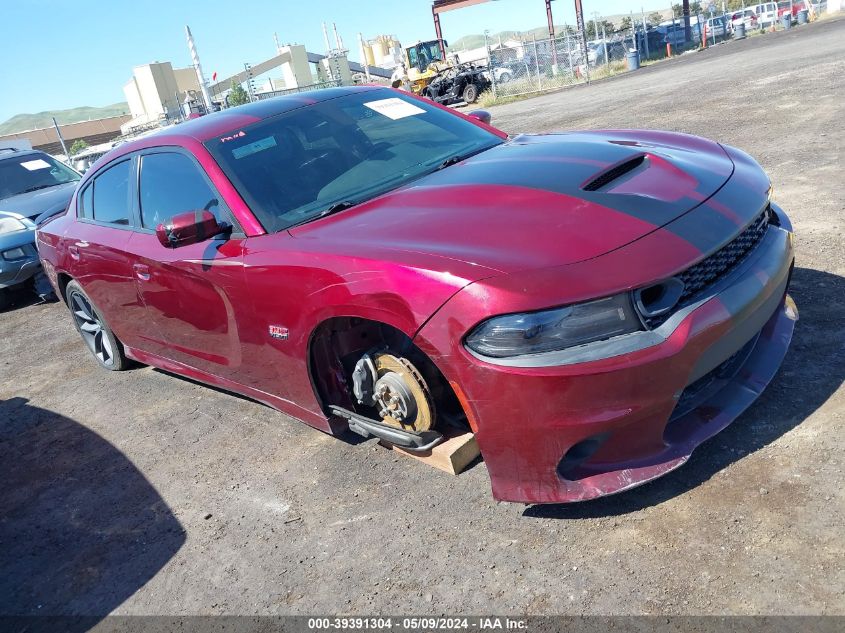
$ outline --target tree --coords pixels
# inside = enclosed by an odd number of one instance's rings
[[[620,28],[620,30],[627,31],[625,30],[630,30],[632,25],[631,17],[629,16],[624,16],[621,21]]]
[[[691,15],[696,15],[703,12],[702,5],[700,1],[694,1],[690,3],[690,11]]]
[[[245,104],[251,102],[247,92],[240,84],[233,81],[231,85],[231,88],[227,98],[229,106],[232,107]]]
[[[663,17],[661,13],[657,11],[655,11],[648,15],[647,21],[653,25],[658,25],[663,21]]]
[[[75,155],[83,151],[89,147],[89,144],[85,140],[81,139],[77,139],[70,145],[69,151],[71,155]]]

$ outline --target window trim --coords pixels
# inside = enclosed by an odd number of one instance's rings
[[[178,154],[187,157],[197,170],[219,202],[223,217],[220,219],[232,225],[232,231],[226,235],[226,239],[233,238],[246,238],[246,235],[237,220],[229,205],[194,154],[182,146],[174,145],[162,145],[139,150],[133,154],[136,161],[136,175],[135,180],[136,184],[133,201],[136,212],[136,232],[148,234],[155,234],[155,229],[148,228],[143,225],[141,202],[141,180],[143,165],[143,157],[156,154]],[[222,236],[216,236],[210,239],[217,239]]]

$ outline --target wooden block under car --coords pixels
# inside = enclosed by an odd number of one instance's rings
[[[480,453],[476,440],[472,432],[463,432],[456,429],[445,434],[446,439],[432,449],[423,453],[409,451],[383,440],[378,441],[381,445],[403,455],[410,457],[451,474],[456,475],[463,471]]]

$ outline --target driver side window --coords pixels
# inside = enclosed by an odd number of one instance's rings
[[[219,196],[211,187],[196,164],[188,157],[180,153],[169,152],[142,155],[139,191],[141,216],[143,228],[154,229],[160,224],[166,222],[176,215],[187,212],[207,210],[213,214],[219,222],[233,223],[225,211]]]

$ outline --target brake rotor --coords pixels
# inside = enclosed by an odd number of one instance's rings
[[[408,431],[420,432],[429,430],[434,426],[435,408],[429,388],[419,371],[406,359],[385,353],[377,355],[374,360],[377,376],[373,396],[376,408],[385,424]]]

